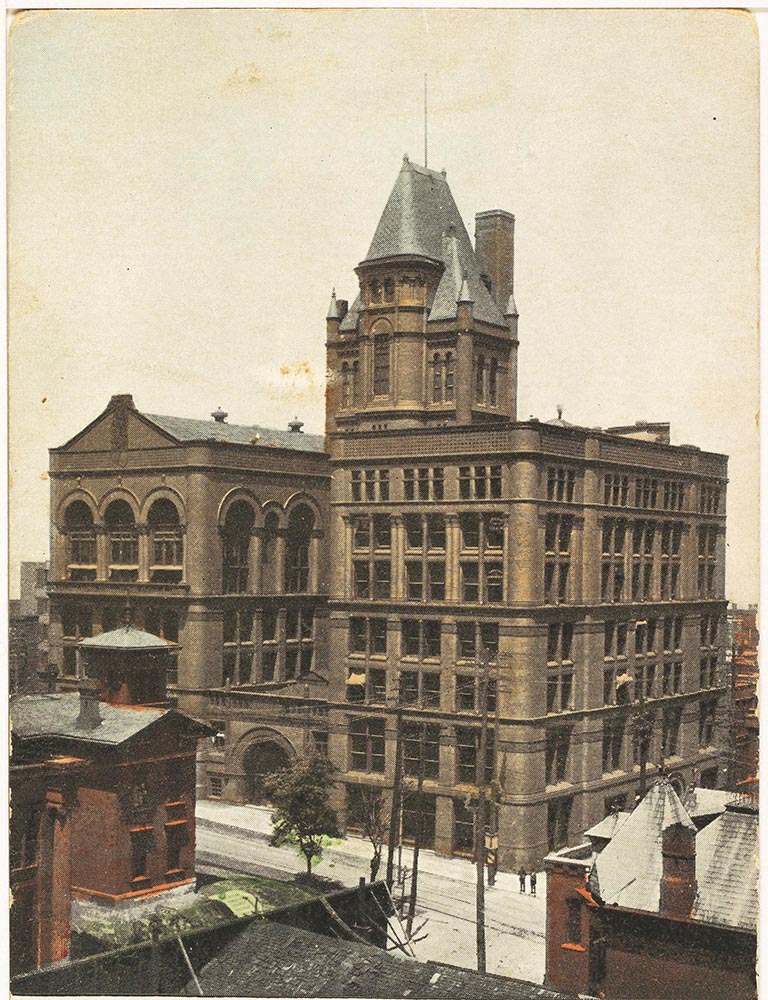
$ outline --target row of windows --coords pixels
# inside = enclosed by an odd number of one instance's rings
[[[602,744],[602,769],[605,774],[623,769],[629,764],[625,757],[628,736],[631,744],[631,765],[636,766],[640,765],[641,742],[633,729],[631,720],[621,718],[606,720],[603,727]],[[570,727],[558,727],[548,731],[545,748],[545,778],[547,786],[555,786],[571,779],[570,771],[572,742],[572,731]],[[682,708],[674,704],[660,713],[661,728],[658,734],[658,744],[648,748],[649,759],[668,758],[680,753],[680,734],[682,718]],[[708,699],[699,704],[698,744],[700,749],[706,749],[714,744],[716,717],[716,701]]]
[[[159,498],[150,507],[147,517],[150,544],[149,553],[149,578],[152,582],[169,583],[178,582],[182,577],[184,554],[183,534],[176,506],[167,498]],[[108,579],[127,583],[138,579],[139,547],[139,530],[131,507],[125,500],[116,499],[106,508],[104,522],[107,542]],[[74,500],[66,509],[64,521],[67,540],[67,572],[70,579],[84,581],[96,580],[97,572],[97,553],[96,530],[92,513],[87,504],[80,500]]]
[[[439,751],[441,735],[440,726],[428,723],[404,722],[402,730],[403,750],[403,769],[406,776],[437,780],[440,775]],[[482,775],[478,774],[478,763],[481,732],[479,728],[455,727],[451,732],[456,744],[454,783],[459,784],[476,785],[480,777],[487,785],[493,782],[496,759],[493,728],[488,730],[485,763]],[[385,773],[385,724],[383,719],[375,718],[354,719],[350,724],[350,770],[365,773]]]
[[[460,534],[460,545],[462,550],[502,550],[504,543],[504,528],[506,521],[505,515],[490,513],[486,514],[464,513],[459,516]],[[446,517],[441,514],[415,514],[403,516],[406,548],[409,551],[424,550],[446,550]],[[393,518],[386,513],[353,518],[351,522],[354,551],[369,550],[387,550],[391,549]]]
[[[402,493],[404,501],[441,501],[445,499],[445,467],[420,466],[404,468],[402,472]],[[459,466],[458,473],[458,495],[460,499],[499,499],[502,495],[502,469],[501,465],[485,466]],[[390,500],[391,470],[383,467],[351,470],[351,498],[353,502],[385,502]]]
[[[677,480],[663,480],[660,484],[658,479],[651,477],[637,477],[634,481],[634,506],[650,509],[656,509],[661,497],[661,509],[667,511],[683,511],[685,497],[685,483]],[[612,473],[603,477],[603,503],[612,506],[628,506],[630,502],[630,476]]]
[[[184,537],[177,509],[170,500],[161,497],[149,509],[147,521],[149,533],[149,581],[157,583],[177,583],[182,580],[184,559]],[[222,529],[222,589],[224,593],[246,593],[249,585],[250,557],[255,514],[251,504],[241,500],[230,505]],[[130,506],[125,500],[117,499],[109,505],[105,513],[105,527],[107,539],[107,574],[110,581],[133,582],[139,579],[139,529]],[[84,581],[95,580],[97,576],[97,554],[96,531],[90,509],[82,500],[71,503],[64,514],[67,539],[67,572],[70,579]],[[314,525],[314,514],[308,506],[299,504],[289,514],[284,561],[284,587],[288,592],[303,593],[309,589],[309,547]],[[277,581],[276,549],[279,532],[279,516],[272,511],[265,518],[261,555],[263,587],[267,592],[276,590]]]
[[[470,561],[462,560],[460,564],[461,601],[468,604],[487,603],[500,603],[504,602],[503,562],[483,559]],[[405,599],[409,601],[440,602],[446,600],[446,565],[444,560],[429,558],[425,555],[420,559],[405,558],[406,589]],[[385,600],[392,598],[391,560],[371,557],[365,560],[355,558],[352,564],[352,591],[355,598],[362,599]]]

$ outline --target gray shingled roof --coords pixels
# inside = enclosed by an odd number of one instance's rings
[[[324,439],[322,435],[299,433],[254,425],[250,426],[232,424],[214,421],[144,413],[142,415],[181,442],[211,440],[239,444],[256,444],[262,447],[275,447],[307,452],[324,452]]]
[[[438,296],[439,304],[438,312],[429,319],[453,318],[456,314],[456,301],[461,285],[461,275],[466,272],[476,319],[500,326],[506,326],[506,320],[482,281],[471,241],[444,175],[404,160],[403,165],[379,222],[365,260],[370,261],[399,256],[420,256],[444,263],[451,272]],[[444,239],[447,233],[454,233],[458,262],[453,260],[453,249]],[[341,328],[350,330],[353,317],[348,314]],[[452,305],[449,301],[456,282],[456,269],[459,276]],[[359,306],[356,300],[350,312],[355,313]]]
[[[272,922],[256,921],[248,926],[222,949],[197,975],[205,996],[274,997],[455,998],[459,1000],[567,1000],[565,995],[528,982],[489,975],[431,962],[423,963],[406,958],[400,953],[388,952],[352,941],[338,941],[307,931]]]
[[[585,832],[584,836],[588,838],[595,838],[609,840],[613,838],[618,830],[632,813],[624,811],[620,811],[610,814]]]
[[[725,811],[727,803],[733,799],[734,793],[723,790],[694,787],[686,790],[682,800],[684,807],[693,820],[716,815]]]
[[[759,827],[757,810],[736,804],[729,804],[724,813],[702,830],[696,837],[696,875],[698,890],[692,913],[692,918],[710,923],[756,932],[758,916],[758,845]]]
[[[660,778],[650,789],[643,799],[615,833],[611,840],[597,857],[587,884],[607,904],[658,913],[660,904],[660,886],[663,873],[662,838],[664,829],[680,824],[692,830],[696,828],[672,786],[666,778]]]
[[[80,694],[43,694],[16,697],[11,702],[11,724],[13,736],[20,738],[63,737],[113,745],[121,744],[168,714],[170,710],[151,708],[135,708],[117,707],[104,703],[98,704],[103,723],[94,730],[79,729],[76,724],[80,709]]]
[[[89,649],[138,650],[163,650],[167,651],[171,648],[175,648],[176,644],[142,630],[130,623],[117,629],[82,639],[80,645]]]

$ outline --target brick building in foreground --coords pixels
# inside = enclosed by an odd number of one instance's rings
[[[586,835],[585,843],[547,856],[547,944],[546,983],[556,989],[629,1000],[748,1000],[755,995],[756,936],[758,912],[758,815],[753,800],[737,796],[713,811],[706,790],[689,791],[680,798],[668,778],[660,778],[633,812],[614,814]]]
[[[12,815],[10,864],[13,901],[10,920],[12,973],[54,963],[68,956],[73,904],[86,919],[103,908],[124,910],[169,891],[183,891],[194,884],[196,750],[201,739],[212,734],[209,726],[165,705],[165,664],[171,652],[165,640],[128,626],[97,637],[83,647],[78,693],[23,695],[11,699],[12,750],[10,773]]]
[[[723,667],[726,458],[691,446],[671,446],[667,424],[637,424],[600,430],[555,421],[516,420],[518,317],[513,290],[514,218],[505,210],[479,213],[473,246],[445,178],[405,160],[365,258],[356,269],[359,290],[351,307],[333,295],[326,322],[329,379],[325,442],[309,435],[228,424],[220,411],[209,422],[142,414],[127,396],[114,396],[106,411],[69,443],[51,451],[53,549],[51,578],[52,646],[66,688],[75,670],[74,648],[80,636],[108,627],[127,592],[144,626],[182,643],[174,694],[180,706],[214,723],[220,735],[203,755],[201,780],[204,793],[237,801],[260,801],[263,774],[310,748],[328,751],[340,772],[335,804],[348,829],[357,828],[363,788],[392,793],[399,731],[406,790],[402,836],[412,838],[420,805],[424,846],[459,855],[472,853],[482,690],[487,690],[490,729],[484,780],[491,784],[501,866],[534,865],[550,850],[572,842],[611,807],[632,803],[638,788],[641,752],[632,725],[640,702],[650,721],[649,759],[716,786],[731,707]]]

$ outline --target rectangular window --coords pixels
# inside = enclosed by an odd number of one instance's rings
[[[567,846],[569,839],[569,827],[572,802],[571,798],[552,800],[548,803],[547,825],[548,841],[548,847],[550,851],[559,850]]]
[[[403,704],[417,704],[419,700],[419,676],[417,671],[402,671],[400,675],[400,699]]]
[[[403,723],[403,768],[406,775],[412,777],[419,777],[420,773],[422,778],[436,780],[439,776],[439,724]]]
[[[389,469],[381,469],[379,472],[379,501],[388,501],[390,498],[390,491],[389,487],[390,481]]]
[[[480,729],[459,726],[456,730],[457,762],[457,784],[477,785],[477,765],[480,742]],[[488,730],[487,737],[486,756],[484,778],[485,784],[490,784],[493,778],[495,754],[494,749],[494,730]]]
[[[353,561],[354,587],[354,597],[367,599],[371,596],[370,591],[370,584],[369,565],[367,561]]]
[[[413,792],[407,792],[403,798],[402,827],[402,839],[404,844],[411,844],[415,843],[418,828],[420,847],[428,849],[434,849],[435,839],[436,813],[436,795]]]
[[[424,707],[440,707],[440,691],[441,687],[440,680],[440,675],[437,673],[426,672],[422,674],[422,683],[423,703]]]
[[[374,597],[380,599],[386,599],[390,597],[391,575],[391,565],[389,560],[376,560],[374,563]]]
[[[407,595],[409,600],[421,600],[423,596],[423,586],[422,563],[414,561],[408,561],[406,564],[407,588]]]
[[[562,467],[554,467],[550,466],[547,470],[547,499],[562,502],[573,502],[575,489],[575,470]]]
[[[424,635],[424,657],[439,660],[441,653],[441,625],[439,621],[427,621],[422,623]]]
[[[454,853],[466,856],[474,854],[474,826],[475,812],[461,799],[453,799],[454,819],[454,832],[453,843]]]
[[[361,472],[358,470],[352,470],[351,475],[351,493],[352,501],[357,502],[362,501],[362,495]]]
[[[429,583],[429,590],[428,599],[432,601],[441,601],[445,600],[445,562],[429,562],[427,565],[427,576]]]
[[[609,773],[621,769],[624,738],[624,722],[613,721],[605,724],[603,734],[602,761],[603,773]]]
[[[421,550],[423,547],[424,534],[423,536],[423,521],[421,515],[405,515],[404,522],[406,537],[406,548],[413,549]]]
[[[561,728],[548,731],[546,739],[545,760],[546,785],[554,785],[565,781],[567,777],[568,763],[570,749],[571,729]]]
[[[351,722],[350,729],[350,743],[351,765],[352,770],[370,773],[384,773],[385,752],[384,719],[358,719]]]
[[[471,471],[470,467],[459,467],[459,499],[471,499]]]
[[[411,468],[404,469],[404,500],[415,500],[415,470]]]

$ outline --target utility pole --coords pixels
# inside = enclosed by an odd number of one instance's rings
[[[409,940],[411,936],[416,907],[417,897],[419,855],[422,836],[422,794],[424,771],[425,737],[425,722],[420,722],[419,755],[416,802],[416,827],[413,854],[410,892],[409,909],[407,921],[407,932]]]
[[[402,708],[399,688],[400,680],[398,676],[398,686],[396,712],[395,716],[396,724],[395,769],[394,774],[388,844],[388,850],[386,874],[386,881],[390,892],[393,892],[394,878],[394,865],[395,851],[399,840],[401,808],[402,804],[402,758],[403,754],[402,741]]]
[[[645,796],[647,788],[648,749],[653,728],[653,715],[650,710],[646,708],[645,697],[645,687],[646,679],[644,673],[640,684],[639,697],[633,720],[634,734],[638,744],[640,759],[640,781],[638,794],[640,801]]]
[[[480,657],[479,696],[481,719],[478,754],[476,762],[476,778],[478,789],[478,802],[475,823],[475,830],[476,898],[476,926],[477,968],[480,973],[486,973],[485,902],[485,858],[486,854],[485,841],[486,819],[486,762],[488,738],[488,710],[487,706],[488,684],[488,656],[484,645]]]

